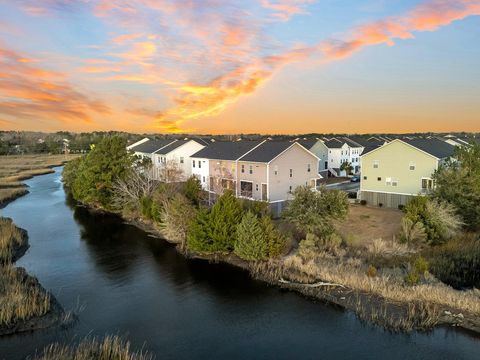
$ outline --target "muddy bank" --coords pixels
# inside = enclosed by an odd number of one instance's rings
[[[26,319],[20,319],[11,324],[0,324],[0,336],[9,335],[22,332],[44,329],[54,326],[65,324],[68,319],[63,309],[54,296],[41,286],[37,278],[28,274],[24,268],[15,268],[17,275],[21,282],[29,288],[41,294],[49,297],[49,308],[48,312],[41,316],[37,316]]]
[[[0,323],[0,336],[39,329],[44,329],[53,326],[65,323],[68,319],[63,309],[56,299],[52,294],[42,287],[37,278],[28,274],[24,268],[19,267],[15,268],[8,264],[4,264],[4,268],[0,268],[0,302],[11,303],[10,296],[32,296],[48,298],[49,305],[47,312],[42,315],[38,316],[27,317],[23,319],[16,319],[14,322]],[[12,257],[12,264],[22,257],[29,248],[28,238],[28,234],[26,230],[16,227],[22,238],[22,242],[18,243],[14,242]],[[13,294],[6,289],[12,286],[12,280],[17,291]],[[25,303],[32,302],[32,299],[26,299]],[[13,221],[7,218],[7,221]],[[24,303],[23,306],[29,306]]]

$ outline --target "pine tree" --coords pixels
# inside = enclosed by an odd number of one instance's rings
[[[285,239],[279,231],[275,227],[270,217],[269,216],[265,216],[261,218],[260,224],[267,244],[268,252],[268,257],[272,258],[281,255],[285,248]]]
[[[187,235],[187,248],[192,251],[199,252],[212,252],[214,251],[212,239],[212,234],[210,220],[210,213],[208,209],[200,209],[197,213],[188,230]]]
[[[231,191],[228,191],[223,194],[212,208],[209,219],[212,232],[212,251],[227,252],[233,250],[236,238],[237,224],[242,220],[243,212],[241,205],[237,199],[236,199]]]
[[[268,253],[269,249],[266,237],[259,220],[252,212],[247,212],[243,217],[242,221],[237,225],[237,240],[235,244],[235,253],[241,258],[245,260],[266,260],[268,257]]]

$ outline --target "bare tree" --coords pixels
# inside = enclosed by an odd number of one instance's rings
[[[151,197],[157,188],[159,184],[154,175],[154,170],[152,166],[132,169],[124,179],[118,179],[113,186],[114,197],[113,195],[114,206],[121,209],[138,205],[140,200],[145,197]]]
[[[166,183],[172,183],[179,182],[184,180],[184,173],[176,160],[170,159],[165,162],[160,164],[156,169],[157,175],[159,180]]]
[[[209,186],[209,204],[215,202],[216,197],[220,196],[227,190],[231,190],[236,194],[236,185],[235,177],[229,169],[220,161],[214,169],[215,176],[211,176]],[[214,193],[214,198],[211,197],[211,193]]]

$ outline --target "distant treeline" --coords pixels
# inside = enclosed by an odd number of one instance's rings
[[[92,132],[78,133],[62,131],[54,133],[49,133],[25,131],[0,131],[0,155],[44,153],[58,154],[62,153],[66,150],[71,153],[85,153],[89,151],[92,144],[96,144],[104,138],[108,136],[120,136],[127,139],[128,144],[133,143],[147,136],[154,139],[171,138],[201,138],[207,141],[214,139],[218,141],[227,140],[233,141],[238,139],[251,140],[256,140],[270,138],[273,140],[290,140],[302,138],[330,138],[342,136],[353,136],[354,134],[312,133],[306,134],[290,135],[246,134],[214,135],[208,134],[202,135],[180,134],[134,134],[130,133],[113,131],[105,132]],[[370,134],[354,135],[367,138],[374,136],[442,136],[447,134],[441,133],[424,133],[398,134],[387,134],[379,133],[377,134]],[[457,133],[448,133],[459,137],[464,137],[473,135],[463,132]]]

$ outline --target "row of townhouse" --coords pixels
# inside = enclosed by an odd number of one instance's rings
[[[291,198],[291,193],[297,186],[306,185],[316,189],[322,177],[319,173],[319,157],[298,142],[264,140],[263,141],[214,142],[192,156],[192,174],[198,177],[204,189],[213,195],[221,193],[225,190],[231,190],[240,198],[265,201],[271,204],[272,209],[275,214],[279,214],[285,202]]]
[[[404,205],[414,196],[427,195],[435,186],[432,176],[437,169],[454,154],[455,146],[443,139],[433,138],[403,138],[396,139],[369,151],[365,151],[361,157],[361,166],[362,170],[359,194],[359,199],[365,201],[370,205],[394,208]]]

